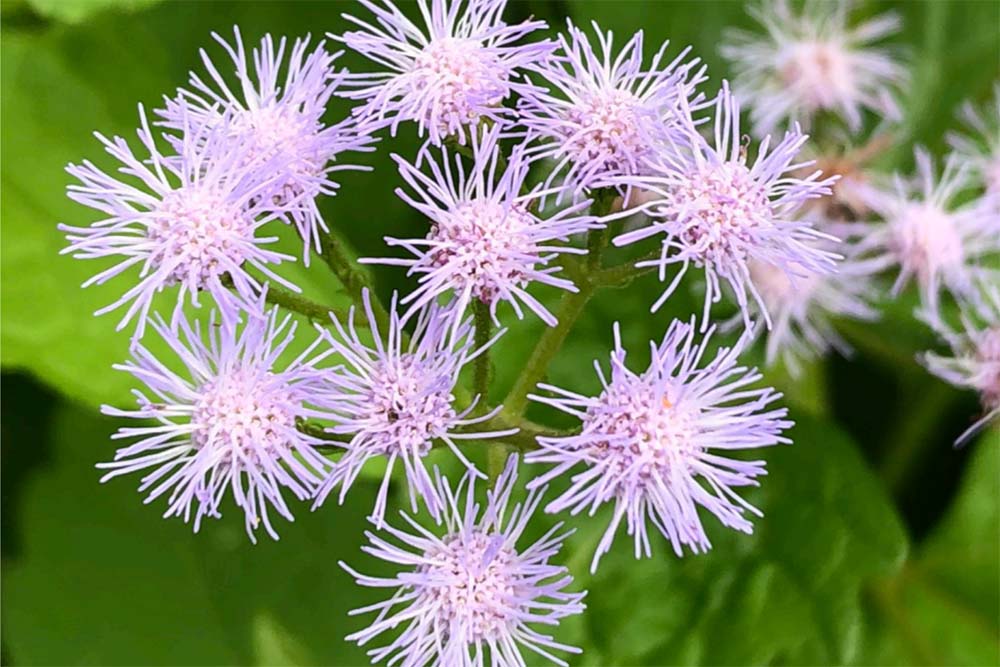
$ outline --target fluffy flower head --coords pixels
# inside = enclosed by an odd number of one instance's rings
[[[407,341],[393,300],[385,343],[381,340],[377,320],[372,308],[370,293],[364,294],[365,311],[374,342],[369,344],[358,335],[353,308],[345,327],[334,318],[335,335],[323,329],[323,334],[333,351],[343,356],[346,363],[344,369],[330,375],[328,392],[316,399],[335,417],[336,425],[328,429],[332,433],[349,437],[344,453],[320,489],[316,503],[320,504],[339,486],[341,503],[365,463],[375,457],[387,457],[387,470],[372,514],[377,525],[383,521],[389,482],[397,462],[403,466],[409,485],[412,509],[416,512],[418,496],[436,518],[444,508],[444,501],[423,462],[436,440],[441,440],[470,471],[476,469],[455,445],[458,440],[497,437],[514,433],[518,429],[489,432],[474,432],[474,426],[492,418],[500,408],[483,415],[473,416],[478,399],[464,409],[456,408],[454,392],[462,368],[486,348],[474,350],[470,323],[466,320],[453,329],[439,307],[430,306],[420,314],[414,335]]]
[[[590,187],[596,178],[639,173],[646,158],[659,146],[666,146],[665,136],[673,134],[678,141],[683,141],[685,128],[677,121],[681,113],[690,113],[690,108],[679,105],[680,98],[693,98],[697,85],[706,79],[704,66],[696,70],[698,58],[684,63],[690,49],[685,49],[672,61],[663,63],[669,43],[663,44],[647,68],[643,68],[643,31],[638,31],[615,56],[610,32],[605,33],[594,23],[594,29],[599,46],[596,50],[585,32],[569,22],[566,34],[559,35],[559,50],[554,57],[536,68],[555,90],[551,93],[538,89],[522,97],[518,103],[519,122],[528,128],[530,138],[538,142],[532,153],[557,161],[549,181],[564,173],[566,182],[574,192]]]
[[[66,168],[80,183],[68,186],[68,197],[109,216],[84,228],[60,225],[71,244],[62,251],[84,259],[110,257],[121,258],[119,263],[89,279],[83,286],[102,283],[138,265],[140,279],[116,302],[98,311],[97,315],[131,303],[117,328],[124,328],[134,317],[138,321],[135,337],[141,338],[154,295],[173,285],[180,285],[174,316],[175,323],[185,302],[199,305],[199,292],[208,291],[219,305],[224,319],[230,322],[240,310],[256,312],[261,283],[246,271],[247,266],[292,289],[298,289],[272,272],[269,265],[294,258],[264,248],[276,239],[254,235],[260,227],[298,204],[292,201],[278,207],[263,204],[279,187],[280,157],[253,167],[246,159],[249,145],[232,141],[219,130],[186,124],[178,155],[166,158],[155,145],[145,115],[140,107],[141,128],[137,134],[148,156],[136,156],[123,138],[108,139],[98,134],[107,152],[121,164],[119,171],[132,179],[124,180],[106,173],[88,161]],[[231,281],[235,294],[223,283]]]
[[[546,511],[595,512],[602,504],[614,502],[614,515],[592,561],[592,571],[609,548],[623,518],[629,535],[633,535],[636,557],[652,555],[646,519],[668,539],[679,557],[685,546],[697,553],[711,548],[697,508],[706,509],[726,526],[749,534],[753,527],[746,514],[761,514],[733,489],[758,484],[757,478],[765,474],[765,462],[726,458],[726,451],[750,449],[791,442],[780,434],[792,424],[784,419],[788,410],[769,406],[781,396],[770,389],[746,389],[762,377],[758,372],[738,365],[737,358],[749,336],[745,334],[734,348],[721,348],[712,362],[700,367],[709,339],[696,343],[694,323],[672,322],[660,344],[651,343],[652,363],[643,374],[627,369],[617,324],[610,379],[596,366],[604,389],[598,397],[586,397],[549,385],[538,385],[552,395],[534,395],[530,397],[581,419],[582,431],[576,436],[537,438],[540,448],[526,455],[527,462],[555,464],[551,469],[528,484],[533,487],[564,474],[572,474],[570,487],[547,506]]]
[[[501,103],[514,92],[528,90],[528,84],[518,80],[520,68],[548,57],[553,48],[551,42],[516,43],[527,34],[546,26],[542,21],[530,21],[510,26],[501,19],[507,0],[417,0],[423,25],[413,21],[388,0],[359,0],[375,17],[374,24],[345,14],[346,19],[361,29],[332,37],[386,69],[380,73],[351,75],[348,80],[357,89],[343,93],[346,97],[365,101],[361,111],[376,123],[392,125],[393,134],[400,122],[415,121],[421,134],[427,133],[432,143],[439,144],[448,136],[456,134],[464,144],[467,129],[486,119],[503,124],[507,111]]]
[[[994,86],[994,97],[992,106],[987,106],[979,110],[969,102],[963,105],[961,115],[967,127],[966,133],[951,133],[947,139],[957,155],[960,163],[969,165],[974,172],[982,179],[987,190],[1000,195],[1000,82]]]
[[[363,586],[398,589],[390,599],[352,613],[379,612],[370,626],[347,637],[363,645],[383,632],[402,625],[403,631],[390,644],[368,651],[375,663],[385,659],[402,667],[422,667],[426,665],[517,667],[525,664],[522,649],[529,650],[562,666],[567,663],[552,654],[553,650],[579,652],[533,629],[532,625],[555,625],[564,617],[583,612],[583,594],[565,591],[572,581],[565,568],[549,563],[558,553],[566,536],[559,523],[527,548],[519,549],[517,543],[541,500],[544,489],[532,491],[523,503],[509,507],[516,480],[517,458],[512,455],[493,489],[489,491],[484,513],[475,501],[474,475],[468,474],[454,491],[445,478],[438,474],[436,481],[441,496],[446,499],[443,520],[446,532],[439,537],[404,515],[413,531],[406,532],[387,525],[386,530],[400,545],[369,532],[370,545],[364,551],[387,562],[411,567],[389,578],[368,577],[340,564]],[[459,508],[464,494],[464,508]]]
[[[404,299],[412,312],[446,294],[455,295],[451,308],[458,319],[473,298],[489,305],[495,319],[498,304],[509,302],[520,319],[524,303],[550,326],[556,322],[552,314],[525,289],[531,283],[540,283],[575,292],[573,282],[553,275],[559,267],[546,267],[559,253],[586,253],[578,248],[550,245],[599,224],[585,213],[589,200],[570,206],[543,218],[536,211],[536,203],[546,194],[540,187],[521,195],[530,164],[521,147],[516,147],[503,168],[498,126],[475,137],[472,143],[473,166],[466,168],[460,156],[443,147],[437,156],[429,148],[412,164],[395,155],[402,176],[414,193],[397,188],[397,194],[431,221],[431,231],[423,239],[385,239],[390,246],[401,246],[414,256],[406,259],[370,259],[364,261],[405,266],[419,277],[420,286]]]
[[[750,106],[755,131],[762,134],[772,132],[786,119],[807,123],[819,112],[828,111],[841,115],[853,131],[860,128],[864,108],[895,118],[900,114],[892,98],[892,90],[906,80],[905,72],[886,50],[870,45],[899,29],[900,20],[894,13],[886,13],[853,27],[848,26],[849,3],[808,0],[802,12],[797,15],[787,0],[763,4],[751,12],[767,31],[766,36],[739,30],[730,33],[720,51],[734,69],[738,95]]]
[[[217,34],[212,34],[232,61],[238,86],[232,89],[206,52],[202,49],[201,56],[210,78],[208,82],[192,72],[189,90],[180,89],[177,99],[167,99],[165,108],[157,112],[164,127],[186,131],[185,124],[203,124],[231,136],[234,141],[248,146],[245,157],[255,164],[278,156],[282,157],[278,188],[269,201],[278,207],[290,201],[300,201],[300,207],[282,211],[296,226],[308,249],[310,242],[318,247],[320,230],[328,229],[314,201],[318,195],[335,195],[339,185],[330,178],[334,171],[359,167],[331,163],[342,152],[370,150],[372,138],[351,119],[329,127],[322,120],[328,101],[343,81],[345,73],[336,71],[334,64],[338,54],[329,54],[321,43],[310,51],[308,38],[296,40],[290,49],[285,64],[286,40],[282,37],[276,45],[271,35],[266,35],[248,57],[238,28],[234,28],[234,45],[229,44]]]
[[[692,263],[705,271],[706,285],[703,324],[707,326],[709,308],[721,298],[720,279],[730,284],[748,328],[750,324],[749,292],[770,326],[770,314],[747,267],[752,259],[780,267],[791,276],[830,273],[838,256],[818,245],[816,240],[837,240],[814,229],[809,221],[796,214],[806,202],[829,193],[833,179],[820,180],[818,171],[802,179],[792,174],[812,163],[795,161],[807,137],[797,130],[788,132],[770,151],[770,137],[760,143],[755,161],[749,163],[739,127],[739,106],[725,85],[716,102],[714,147],[689,127],[693,144],[693,158],[660,154],[650,176],[620,179],[620,183],[637,185],[646,191],[649,201],[642,207],[652,218],[651,224],[616,237],[613,242],[621,247],[651,237],[663,237],[660,258],[639,262],[637,266],[658,266],[661,280],[666,280],[666,268],[675,263],[682,266],[653,307],[655,312],[673,292]]]
[[[970,172],[951,155],[939,177],[932,159],[926,151],[916,150],[917,176],[911,180],[896,176],[892,188],[872,192],[869,204],[886,223],[875,229],[869,243],[880,247],[901,268],[892,293],[897,294],[912,280],[916,280],[924,307],[931,312],[937,312],[942,289],[946,289],[959,299],[978,300],[979,288],[1000,277],[997,271],[982,265],[982,260],[1000,253],[1000,194],[990,193],[964,204],[955,206],[957,196],[970,185]]]
[[[97,465],[109,471],[102,480],[148,469],[139,488],[148,503],[166,494],[169,505],[165,515],[192,519],[197,532],[204,517],[219,517],[221,500],[229,493],[245,515],[246,529],[252,541],[261,522],[270,536],[278,539],[268,514],[271,509],[290,521],[294,519],[282,493],[286,490],[301,500],[310,499],[324,477],[329,464],[315,447],[326,443],[296,430],[297,420],[325,416],[310,404],[311,397],[323,384],[323,374],[315,365],[327,355],[314,353],[316,342],[281,369],[277,360],[294,339],[295,327],[290,315],[278,320],[277,307],[266,316],[250,317],[240,329],[211,321],[204,336],[199,325],[181,320],[178,333],[159,320],[151,325],[183,362],[184,372],[175,372],[139,343],[133,348],[134,361],[115,368],[130,373],[147,385],[150,395],[136,390],[139,406],[135,411],[104,406],[103,412],[112,416],[155,421],[156,425],[121,428],[113,438],[137,440],[117,451],[114,461]]]

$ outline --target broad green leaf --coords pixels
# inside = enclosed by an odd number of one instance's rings
[[[99,12],[111,10],[135,11],[158,3],[161,0],[28,0],[29,6],[39,14],[45,17],[69,23],[78,23]]]
[[[975,442],[976,451],[970,459],[962,488],[947,515],[895,577],[880,583],[871,590],[873,632],[864,662],[872,664],[925,665],[983,665],[1000,663],[1000,431],[995,428]]]
[[[707,554],[676,557],[663,539],[656,539],[653,559],[634,561],[630,542],[623,534],[589,585],[587,620],[591,642],[585,650],[598,653],[605,664],[846,664],[856,660],[863,613],[861,591],[864,583],[893,574],[901,566],[907,549],[905,533],[887,497],[849,439],[826,422],[796,415],[799,423],[790,434],[796,444],[767,451],[769,476],[762,480],[760,492],[750,497],[764,512],[752,537],[719,527],[711,515],[702,513],[715,547]],[[574,566],[589,566],[589,554],[600,533],[593,524],[582,529],[592,540]],[[583,584],[588,577],[578,570]]]
[[[4,564],[4,639],[15,664],[360,664],[366,661],[362,651],[342,639],[359,621],[350,621],[347,609],[373,601],[371,592],[360,588],[336,565],[339,559],[358,562],[366,517],[374,498],[373,487],[359,483],[343,508],[331,503],[313,514],[306,504],[297,504],[295,523],[278,522],[279,543],[264,536],[256,547],[249,542],[235,506],[224,506],[224,520],[208,521],[197,535],[179,520],[162,520],[163,502],[145,506],[135,490],[139,477],[119,478],[100,486],[94,462],[111,458],[114,444],[107,438],[117,424],[76,407],[61,407],[51,425],[52,465],[37,471],[22,497],[21,550],[16,560]]]

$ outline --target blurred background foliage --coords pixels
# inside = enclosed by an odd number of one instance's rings
[[[107,166],[90,131],[133,137],[137,101],[151,108],[185,82],[212,30],[226,34],[238,23],[249,42],[268,32],[292,37],[345,29],[340,12],[358,8],[347,2],[158,2],[154,0],[5,0],[2,6],[2,321],[3,662],[10,664],[364,664],[365,654],[342,637],[367,622],[345,612],[376,599],[336,566],[341,558],[370,571],[378,566],[358,552],[374,483],[359,485],[342,508],[298,509],[296,523],[281,527],[282,541],[250,545],[234,512],[193,536],[186,524],[160,521],[158,507],[141,504],[130,479],[99,487],[94,463],[111,458],[114,421],[99,416],[100,404],[129,405],[132,380],[109,367],[127,356],[127,334],[114,332],[115,318],[90,315],[120,291],[120,283],[80,291],[93,266],[57,254],[65,243],[55,223],[87,224],[91,215],[65,198],[65,163],[88,158]],[[589,596],[587,614],[564,623],[559,638],[584,648],[575,664],[1000,664],[1000,435],[995,428],[961,451],[949,446],[978,410],[976,400],[927,375],[912,357],[936,342],[912,316],[912,294],[887,305],[883,322],[846,332],[859,350],[852,360],[830,359],[808,368],[804,381],[791,382],[779,368],[767,378],[785,390],[796,421],[794,445],[766,452],[770,474],[754,499],[767,515],[751,538],[708,523],[714,551],[678,560],[662,542],[652,560],[633,561],[630,544],[622,538],[594,577],[587,570],[603,522],[580,520],[564,558]],[[904,140],[879,166],[906,168],[912,142],[924,143],[940,155],[958,103],[969,97],[984,102],[1000,72],[1000,4],[993,2],[862,3],[859,15],[895,8],[905,27],[893,40],[914,75],[905,93]],[[599,23],[623,38],[642,27],[651,51],[664,39],[692,47],[709,64],[713,87],[727,73],[716,51],[724,27],[750,25],[741,2],[533,0],[510,3],[510,17],[540,16],[558,28],[566,17]],[[599,296],[552,367],[549,379],[587,392],[597,384],[589,361],[606,358],[612,321],[620,320],[639,364],[647,340],[659,337],[670,317],[690,314],[696,301],[682,292],[664,313],[646,313],[657,284],[650,278]],[[325,215],[363,256],[379,253],[382,236],[422,230],[422,221],[391,193],[398,182],[388,153],[413,154],[419,141],[406,134],[363,158],[376,172],[344,174],[342,196],[322,202]],[[542,324],[516,322],[497,348],[497,397],[512,383]],[[344,298],[321,268],[281,267],[313,296],[335,306]],[[377,270],[379,292],[407,288],[401,271]],[[343,64],[364,67],[348,55]]]

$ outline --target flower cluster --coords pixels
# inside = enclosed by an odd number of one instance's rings
[[[595,571],[623,523],[637,558],[652,557],[657,532],[678,557],[711,549],[708,521],[747,534],[763,512],[739,494],[766,475],[766,461],[735,453],[792,443],[787,408],[740,355],[764,335],[767,364],[783,363],[792,374],[830,349],[850,352],[843,319],[875,320],[882,296],[917,282],[922,314],[950,345],[954,356],[923,355],[930,372],[981,394],[985,413],[970,433],[1000,412],[1000,296],[991,262],[1000,252],[997,119],[971,111],[940,177],[926,153],[917,151],[917,177],[882,178],[858,157],[877,155],[879,143],[830,155],[801,128],[822,132],[824,116],[840,117],[855,143],[870,116],[881,129],[894,122],[893,92],[907,76],[888,51],[868,44],[894,32],[900,20],[884,14],[852,28],[845,6],[810,4],[798,15],[784,1],[755,11],[769,35],[738,34],[721,52],[735,63],[732,89],[706,90],[707,69],[689,50],[661,45],[647,62],[641,30],[616,50],[611,33],[570,23],[555,39],[541,39],[544,21],[505,22],[506,0],[419,0],[411,13],[386,0],[359,0],[365,14],[344,17],[354,28],[328,38],[368,59],[374,71],[340,70],[324,42],[265,37],[248,53],[237,28],[231,42],[213,35],[227,57],[214,60],[202,51],[203,68],[156,111],[152,127],[141,107],[138,153],[123,139],[97,136],[119,167],[111,174],[86,161],[70,167],[69,197],[104,216],[87,226],[63,226],[73,256],[114,260],[87,282],[122,285],[121,298],[103,310],[126,309],[118,328],[133,326],[132,361],[118,367],[146,386],[133,410],[105,407],[112,416],[144,421],[113,436],[132,441],[101,467],[107,478],[143,471],[140,490],[198,529],[204,517],[218,518],[228,495],[242,512],[251,540],[260,526],[277,539],[270,512],[294,519],[288,495],[319,508],[333,495],[342,505],[374,459],[385,461],[364,553],[400,567],[388,578],[351,573],[360,585],[393,590],[386,600],[361,610],[376,618],[347,638],[363,644],[389,634],[371,660],[404,665],[524,665],[524,650],[559,664],[572,648],[539,629],[585,609],[566,568],[554,563],[569,532],[557,525],[525,548],[521,543],[535,512],[593,514],[606,505],[611,518],[591,562]],[[427,223],[404,238],[385,237],[385,255],[360,260],[413,279],[412,290],[385,300],[345,248],[342,226],[327,223],[320,204],[338,190],[337,171],[365,168],[353,158],[410,123],[425,142],[415,155],[392,154],[401,184],[395,193]],[[704,295],[697,317],[683,312],[649,343],[650,365],[641,372],[627,366],[621,323],[614,323],[609,373],[595,363],[602,387],[595,397],[542,382],[551,361],[592,295],[603,287],[626,285],[648,271],[663,285],[647,302],[652,311],[674,307],[677,290],[693,287]],[[516,383],[501,403],[491,393],[492,365],[507,313],[547,325]],[[283,263],[308,260],[317,251],[354,303],[345,315],[305,297],[279,272]],[[556,432],[522,417],[529,400],[575,417],[577,428]],[[286,224],[300,237],[301,257],[281,252],[276,229]],[[391,521],[397,482],[409,493],[405,531]],[[165,341],[175,360],[154,355],[144,341],[147,327]],[[307,344],[296,334],[296,315],[313,321],[317,333]],[[333,97],[355,103],[339,120],[328,118]],[[608,267],[612,244],[637,257]],[[475,499],[478,479],[491,481],[483,508]],[[748,107],[753,133],[744,135],[740,103]],[[557,479],[562,492],[546,502],[546,485]],[[436,466],[464,471],[455,485]],[[716,348],[713,341],[735,329],[735,341]],[[882,274],[899,267],[891,290]],[[963,331],[947,324],[958,309]]]

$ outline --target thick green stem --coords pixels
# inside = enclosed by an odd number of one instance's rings
[[[490,341],[492,322],[488,305],[478,300],[475,303],[475,317],[474,321],[475,329],[475,349],[480,351],[474,362],[474,392],[479,395],[480,402],[479,406],[480,412],[485,412],[487,404],[490,378],[490,357],[488,349],[482,349]]]
[[[362,295],[365,289],[369,291],[371,305],[376,321],[384,336],[388,333],[389,316],[385,308],[375,294],[368,274],[357,267],[353,259],[347,251],[342,241],[330,233],[321,236],[321,257],[337,277],[346,290],[357,304],[362,304]]]
[[[270,304],[279,306],[304,316],[322,324],[329,324],[329,318],[331,313],[342,319],[346,314],[340,309],[335,308],[319,303],[295,293],[277,286],[272,283],[268,285],[265,301]],[[234,287],[230,277],[226,276],[222,280],[223,285],[229,288]]]
[[[522,372],[504,401],[504,414],[513,421],[518,420],[523,414],[528,402],[528,395],[545,375],[552,360],[558,352],[592,294],[592,286],[584,283],[576,293],[566,293],[563,297],[556,315],[558,320],[558,324],[545,330],[532,352]]]

